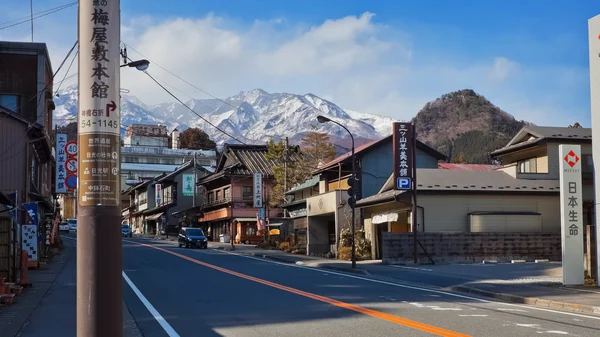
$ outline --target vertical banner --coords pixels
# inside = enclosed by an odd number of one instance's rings
[[[193,196],[194,194],[194,190],[195,186],[194,181],[194,174],[184,174],[182,175],[183,181],[183,186],[182,195],[185,196]]]
[[[33,225],[21,225],[21,244],[22,250],[24,250],[28,253],[28,257],[29,267],[33,267],[37,266],[38,257],[38,253],[37,226]]]
[[[600,211],[600,185],[600,162],[600,14],[588,20],[589,48],[590,89],[591,106],[592,142],[593,159],[595,170],[594,169],[595,199],[595,210],[596,218],[595,222],[596,226],[596,260],[597,266],[596,285],[600,287],[600,226],[598,226],[598,215]]]
[[[97,0],[97,1],[79,1],[79,85],[78,128],[79,164],[78,194],[80,206],[104,205],[109,206],[118,206],[120,201],[120,102],[120,1]]]
[[[583,237],[584,230],[583,226],[582,193],[581,150],[581,145],[567,145],[561,144],[559,147],[560,171],[560,198],[561,220],[563,283],[566,285],[584,285],[584,260]]]
[[[163,199],[162,196],[162,185],[158,183],[156,184],[155,185],[155,193],[156,205],[157,207],[161,204]]]
[[[55,149],[56,153],[56,175],[55,177],[56,181],[55,186],[56,186],[55,190],[57,194],[66,193],[66,176],[67,178],[66,166],[67,156],[65,151],[65,147],[67,143],[67,134],[56,134],[56,145]]]
[[[393,169],[395,185],[395,190],[410,190],[412,187],[412,181],[414,180],[413,171],[413,167],[416,163],[413,163],[413,155],[415,151],[413,138],[414,138],[413,126],[411,123],[395,122],[393,124]]]
[[[253,185],[253,194],[254,192],[253,198],[254,202],[253,207],[258,208],[259,208],[263,207],[262,186],[262,173],[258,172],[254,172]]]

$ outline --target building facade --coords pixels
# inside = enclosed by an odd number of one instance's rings
[[[349,181],[352,171],[351,153],[347,153],[325,164],[316,170],[312,179],[288,192],[292,199],[283,206],[294,219],[294,227],[297,243],[305,245],[308,255],[336,255],[340,233],[343,228],[349,228],[351,224],[352,210],[347,201],[349,196],[347,191],[350,186]],[[357,176],[360,182],[356,187],[358,199],[376,194],[389,177],[393,167],[391,152],[392,148],[392,137],[389,136],[358,147],[355,151]],[[417,144],[417,167],[437,168],[439,160],[444,160],[445,156],[420,141]],[[362,228],[361,213],[357,212],[355,221],[358,228]]]
[[[42,43],[0,42],[0,166],[2,173],[0,177],[0,191],[8,195],[15,196],[15,203],[18,208],[15,219],[17,224],[37,224],[38,240],[38,250],[43,254],[46,243],[45,238],[50,229],[46,224],[48,219],[53,219],[55,215],[54,183],[55,161],[53,148],[54,140],[52,132],[52,113],[55,107],[52,97],[53,72],[46,45]],[[36,209],[38,215],[36,219],[31,218],[22,206],[25,204]],[[19,226],[14,226],[14,231],[19,231]]]
[[[206,203],[203,208],[201,217],[197,219],[199,226],[215,241],[219,240],[221,235],[234,239],[238,235],[241,242],[253,242],[259,240],[259,230],[258,215],[259,209],[254,207],[253,199],[254,193],[253,178],[255,173],[261,173],[262,177],[263,205],[264,203],[266,219],[282,216],[282,208],[268,206],[274,181],[273,170],[274,162],[266,158],[267,147],[259,145],[239,145],[225,144],[215,172],[201,179],[198,184],[205,196]],[[293,153],[291,157],[292,161],[297,154]]]

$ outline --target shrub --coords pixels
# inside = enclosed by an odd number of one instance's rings
[[[351,260],[351,247],[347,247],[343,246],[338,249],[338,259],[343,260]]]

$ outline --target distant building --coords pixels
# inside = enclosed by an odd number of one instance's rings
[[[124,146],[127,147],[134,146],[157,147],[162,147],[167,148],[169,143],[169,136],[167,127],[164,125],[135,124],[126,127],[126,135],[124,139]]]
[[[196,152],[196,165],[202,167],[209,172],[214,171],[217,159],[215,150],[201,150],[181,149],[179,140],[180,132],[176,129],[169,135],[167,127],[163,125],[133,124],[127,127],[127,132],[121,152],[121,190],[125,190],[131,186],[137,185],[146,180],[151,179],[162,173],[171,173],[183,164],[193,160]],[[169,148],[169,137],[171,141],[171,148]]]

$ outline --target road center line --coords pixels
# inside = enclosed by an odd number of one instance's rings
[[[122,271],[122,275],[125,280],[137,296],[147,309],[161,326],[169,337],[181,337],[164,318],[160,314],[146,298],[130,279],[124,271]]]
[[[203,266],[245,279],[285,291],[302,296],[326,303],[342,308],[360,313],[404,326],[434,334],[439,336],[448,337],[468,337],[468,335],[444,329],[418,322],[410,320],[393,315],[333,299],[285,286],[272,282],[237,272],[195,259],[191,257],[149,244],[137,243],[137,244],[164,252]],[[151,307],[149,302],[142,300],[143,295],[140,292],[138,295],[144,304]],[[133,289],[138,289],[130,283]],[[154,310],[159,317],[158,312]],[[171,336],[179,336],[177,335],[168,335]],[[125,278],[126,276],[123,272]]]

